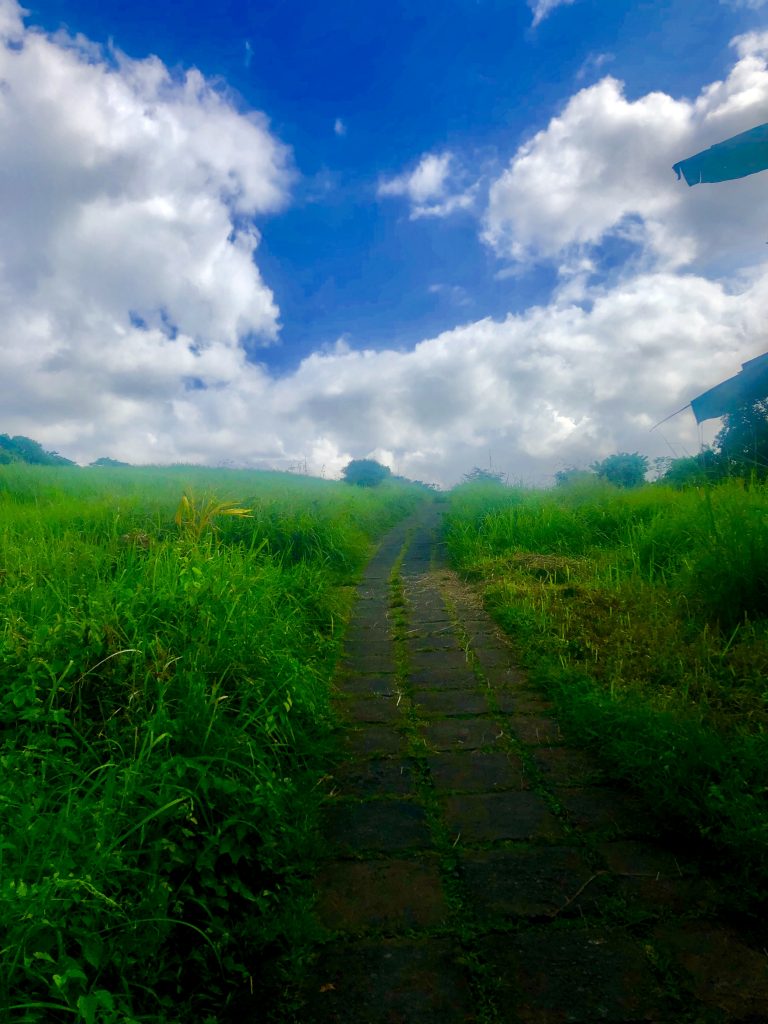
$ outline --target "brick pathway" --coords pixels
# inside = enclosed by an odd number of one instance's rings
[[[636,795],[611,783],[585,752],[566,744],[549,705],[511,662],[509,649],[473,596],[444,566],[436,539],[441,509],[432,505],[388,535],[364,575],[337,683],[347,756],[332,779],[322,821],[327,855],[317,879],[320,940],[303,992],[302,1024],[507,1024],[650,1022],[710,1024],[768,1021],[768,959],[757,943],[713,917],[714,888],[670,841]]]

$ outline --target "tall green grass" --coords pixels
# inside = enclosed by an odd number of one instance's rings
[[[301,910],[316,802],[314,792],[329,728],[328,685],[350,599],[350,585],[380,531],[413,509],[424,495],[404,485],[368,490],[274,474],[198,471],[56,470],[0,467],[0,1018],[16,1021],[223,1021],[235,1018],[238,995],[268,990],[268,967],[304,925]],[[221,515],[197,529],[175,516],[182,493],[199,512],[212,496],[251,510],[249,517]]]
[[[483,584],[489,606],[512,636],[538,679],[556,695],[561,713],[579,736],[595,745],[616,770],[644,788],[659,807],[691,833],[703,836],[731,862],[758,879],[762,900],[768,891],[768,487],[731,481],[716,487],[678,491],[655,485],[624,492],[607,485],[584,485],[547,492],[461,487],[452,492],[446,539],[453,560],[465,574]]]

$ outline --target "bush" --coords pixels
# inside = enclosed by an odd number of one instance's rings
[[[353,460],[343,469],[342,474],[345,482],[363,487],[372,487],[380,484],[391,475],[391,470],[387,467],[374,460],[368,459]]]
[[[628,488],[640,486],[645,482],[645,475],[648,469],[648,458],[636,452],[631,454],[622,452],[610,456],[599,462],[595,462],[591,467],[598,476],[619,487]]]

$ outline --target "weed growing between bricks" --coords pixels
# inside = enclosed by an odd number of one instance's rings
[[[478,930],[471,905],[467,903],[461,882],[459,861],[456,852],[456,843],[448,829],[427,763],[427,745],[418,730],[420,719],[416,709],[413,690],[409,682],[409,660],[407,642],[413,632],[408,628],[410,620],[401,572],[402,557],[393,570],[391,586],[394,600],[402,610],[395,621],[393,633],[408,707],[410,730],[411,750],[419,768],[418,793],[426,812],[434,846],[439,857],[440,873],[449,913],[449,917],[442,931],[455,938],[460,950],[459,961],[467,971],[475,1007],[477,1024],[499,1024],[500,1020],[495,1005],[496,978],[486,969],[471,947]]]

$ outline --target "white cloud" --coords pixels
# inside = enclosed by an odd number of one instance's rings
[[[425,154],[413,170],[383,181],[378,186],[378,196],[402,196],[407,198],[411,205],[411,219],[426,217],[444,217],[459,210],[471,208],[474,202],[476,187],[464,188],[464,174],[457,166],[453,154],[447,152],[440,154]]]
[[[107,56],[85,40],[23,29],[17,4],[3,0],[0,4],[0,136],[3,140],[0,191],[4,225],[0,248],[0,315],[5,326],[0,342],[5,414],[11,421],[27,408],[80,421],[110,421],[126,428],[143,402],[190,377],[214,384],[231,378],[244,363],[243,336],[266,344],[278,334],[278,310],[252,259],[260,240],[251,218],[283,207],[291,179],[288,150],[273,137],[262,114],[238,114],[224,93],[214,88],[195,69],[175,78],[156,57],[134,62],[118,51]],[[79,431],[61,424],[63,433],[75,437]]]
[[[346,135],[347,131],[346,125],[340,118],[336,118],[334,125],[334,131],[337,136],[342,136]]]
[[[648,428],[762,349],[768,273],[762,263],[726,285],[695,268],[673,273],[668,249],[672,226],[683,225],[693,252],[713,236],[717,211],[684,212],[700,189],[664,193],[639,139],[648,123],[664,141],[664,174],[677,158],[750,122],[764,94],[765,66],[754,41],[740,41],[735,72],[690,103],[655,94],[629,103],[612,78],[576,95],[555,122],[518,154],[491,203],[487,229],[502,254],[515,246],[562,265],[561,281],[551,303],[499,321],[480,319],[422,342],[412,351],[353,351],[346,336],[277,380],[248,360],[244,345],[270,341],[278,330],[278,309],[254,262],[260,236],[249,223],[284,204],[291,177],[287,154],[259,114],[241,114],[195,71],[174,79],[159,60],[106,59],[88,43],[22,29],[15,5],[0,0],[0,32],[25,43],[0,46],[0,134],[4,148],[0,176],[4,229],[0,239],[0,431],[26,434],[83,462],[104,454],[128,460],[287,465],[307,459],[311,470],[335,476],[350,458],[378,453],[406,475],[452,483],[491,451],[497,467],[526,480],[621,449],[664,454],[664,438],[693,450],[698,442],[692,416],[682,415],[651,435]],[[422,217],[466,192],[462,179],[470,174],[452,153],[426,158],[388,194],[402,195]],[[590,284],[600,238],[616,230],[636,237],[649,256],[610,284]],[[764,209],[753,193],[753,208],[717,193],[726,207],[718,230],[745,239]],[[434,294],[461,303],[456,286],[438,282]],[[557,195],[542,190],[534,166],[551,175]],[[548,155],[560,156],[571,172],[548,169]],[[600,185],[592,182],[597,157]]]
[[[765,120],[768,107],[768,75],[765,33],[753,33],[733,40],[738,59],[727,78],[707,86],[694,100],[676,99],[659,91],[628,101],[621,82],[610,76],[572,96],[559,116],[518,150],[507,169],[491,184],[483,238],[501,255],[518,259],[561,259],[566,251],[594,248],[612,236],[634,243],[647,265],[733,268],[763,261],[765,234],[755,227],[768,219],[768,193],[765,175],[690,189],[675,179],[671,164]]]
[[[162,357],[162,338],[148,339],[141,359],[133,350],[112,351],[107,365],[86,368],[91,378],[111,382],[112,396],[90,389],[76,410],[61,400],[61,382],[48,374],[36,379],[35,404],[44,408],[52,444],[65,452],[90,456],[108,453],[131,460],[267,462],[281,467],[307,457],[312,471],[335,475],[350,458],[386,451],[405,475],[451,483],[492,451],[494,463],[514,476],[536,481],[565,464],[588,461],[616,450],[641,450],[651,455],[667,453],[665,437],[680,450],[696,450],[696,431],[691,414],[684,414],[650,435],[650,426],[738,367],[741,360],[759,351],[768,277],[761,277],[737,295],[701,277],[658,273],[638,276],[593,296],[589,310],[565,301],[501,320],[482,319],[424,341],[411,352],[349,350],[345,343],[306,358],[294,373],[274,381],[250,363],[217,364],[221,386],[186,392],[180,382],[188,368],[183,358]],[[15,413],[20,430],[26,408],[7,373],[0,385],[0,403]],[[95,437],[87,432],[91,423],[98,423]]]
[[[459,307],[465,307],[473,304],[473,300],[466,288],[460,285],[449,285],[445,283],[435,283],[429,286],[428,290],[429,294],[445,296],[452,305]]]
[[[766,6],[768,0],[720,0],[721,4],[737,9],[759,10]]]
[[[575,0],[528,0],[528,3],[533,13],[533,26],[535,27],[542,21],[557,7],[573,3]]]
[[[589,53],[575,75],[578,81],[595,74],[607,64],[615,61],[615,54],[604,52]]]
[[[449,152],[441,155],[428,154],[423,157],[415,170],[383,183],[378,191],[383,195],[407,195],[414,203],[422,203],[444,196],[452,156]]]
[[[590,310],[565,302],[496,321],[482,319],[423,342],[412,352],[356,352],[310,357],[277,390],[292,401],[297,419],[345,452],[354,438],[355,455],[386,447],[408,475],[437,475],[452,482],[491,448],[495,461],[513,474],[527,477],[623,449],[665,454],[667,437],[680,448],[696,449],[696,430],[690,413],[668,423],[662,433],[648,434],[649,428],[705,388],[737,369],[740,360],[758,349],[768,278],[762,278],[740,294],[730,294],[720,285],[698,277],[659,273],[637,276],[616,288],[594,294]]]

